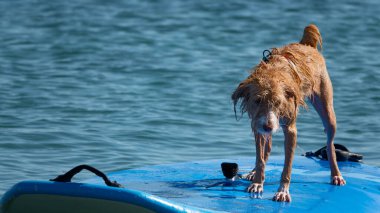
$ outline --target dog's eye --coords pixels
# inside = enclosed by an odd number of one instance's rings
[[[285,95],[286,99],[288,99],[293,98],[293,94],[290,92],[286,92]]]
[[[261,103],[261,99],[256,99],[255,102],[256,105],[259,105]]]

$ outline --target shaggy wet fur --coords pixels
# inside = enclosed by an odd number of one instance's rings
[[[298,43],[293,43],[280,48],[273,48],[270,56],[267,62],[262,61],[254,68],[252,73],[248,78],[241,82],[232,95],[235,111],[239,103],[242,114],[246,112],[251,120],[252,131],[254,132],[256,144],[256,167],[247,178],[253,181],[247,191],[259,194],[263,192],[264,172],[265,164],[269,156],[272,139],[271,134],[276,131],[279,126],[282,127],[285,137],[285,163],[278,192],[274,196],[273,200],[278,201],[291,201],[289,190],[291,172],[291,168],[296,142],[297,134],[296,121],[299,107],[307,107],[304,99],[308,98],[320,116],[325,127],[327,135],[327,141],[332,180],[332,184],[339,185],[344,185],[345,181],[341,175],[337,165],[333,143],[336,127],[336,120],[333,105],[333,94],[332,85],[326,67],[324,57],[318,52],[318,47],[322,48],[322,38],[318,29],[315,25],[310,25],[305,28],[302,40]]]

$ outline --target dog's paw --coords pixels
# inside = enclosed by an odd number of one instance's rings
[[[256,174],[255,170],[253,170],[247,174],[243,175],[243,178],[249,181],[253,181],[255,177],[255,172]]]
[[[284,191],[282,191],[276,192],[272,200],[274,201],[281,202],[291,202],[291,198],[290,194],[288,190]]]
[[[263,189],[263,184],[257,183],[251,183],[251,184],[247,189],[247,190],[249,193],[253,193],[254,198],[260,198],[262,197]]]
[[[346,182],[342,176],[333,176],[331,179],[331,184],[333,185],[342,186],[346,184]]]

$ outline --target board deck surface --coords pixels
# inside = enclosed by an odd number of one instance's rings
[[[290,192],[292,197],[292,203],[285,203],[275,202],[271,200],[278,187],[283,165],[283,156],[272,156],[266,166],[266,177],[262,199],[253,198],[251,194],[245,191],[251,182],[245,180],[227,181],[222,174],[220,166],[221,162],[234,162],[239,164],[240,173],[249,172],[254,164],[254,158],[244,158],[217,160],[211,160],[163,165],[158,165],[110,173],[109,178],[123,184],[125,188],[106,187],[100,178],[94,178],[84,181],[86,183],[57,183],[46,181],[28,181],[17,184],[2,197],[1,205],[4,213],[8,212],[11,201],[22,195],[29,195],[33,194],[46,196],[50,195],[63,196],[67,198],[90,199],[91,202],[109,201],[112,209],[112,202],[117,202],[118,206],[127,204],[132,208],[141,208],[147,212],[282,212],[378,212],[380,208],[380,168],[352,162],[340,162],[339,167],[347,182],[346,186],[334,186],[330,184],[330,173],[328,162],[313,158],[298,156],[294,159]],[[49,205],[45,202],[34,202],[35,205]],[[64,199],[59,202],[70,202]],[[87,208],[84,204],[81,208]]]

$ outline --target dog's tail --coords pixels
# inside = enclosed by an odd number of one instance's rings
[[[318,44],[321,50],[322,48],[322,39],[321,35],[317,26],[313,24],[311,24],[306,27],[305,27],[303,36],[300,42],[301,44],[310,46],[315,48],[318,49]]]

